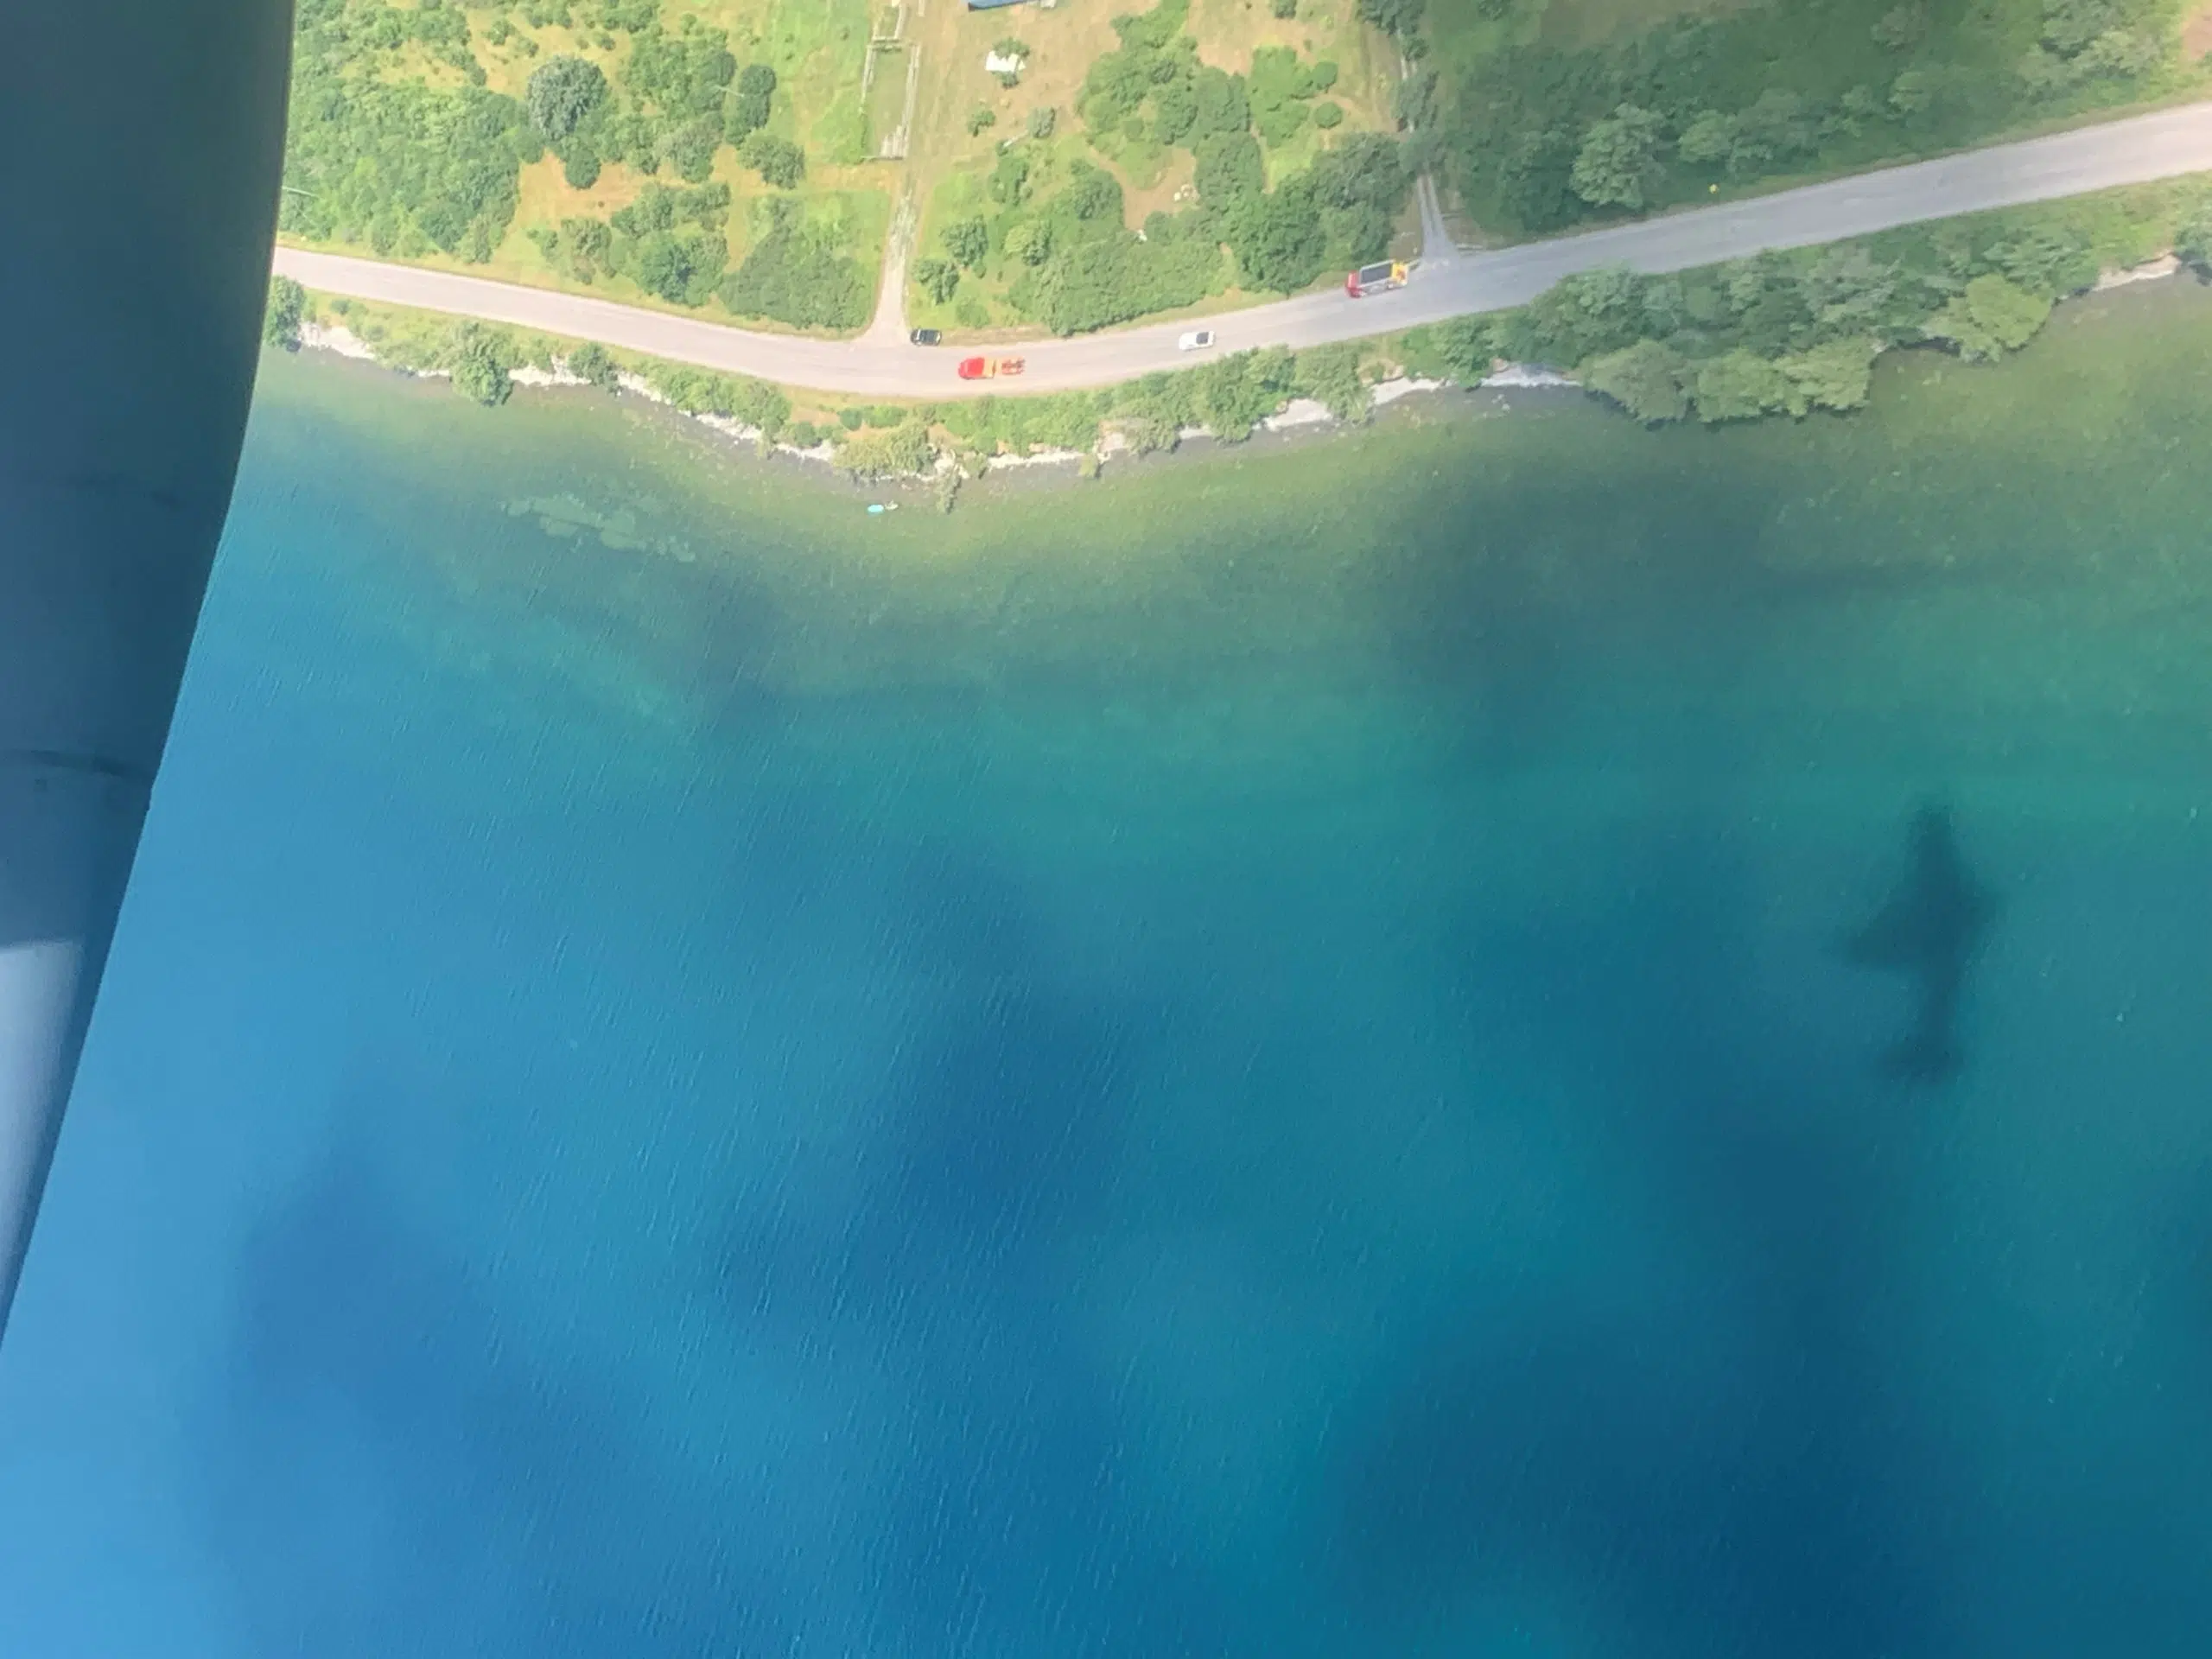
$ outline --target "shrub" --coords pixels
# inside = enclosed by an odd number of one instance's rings
[[[1041,142],[1053,137],[1057,124],[1057,110],[1052,106],[1040,106],[1031,111],[1027,118],[1027,129],[1030,137]]]
[[[1342,124],[1344,113],[1341,106],[1332,101],[1323,100],[1314,105],[1312,111],[1313,124],[1318,130],[1331,130]]]
[[[918,260],[913,268],[913,276],[917,285],[935,303],[943,304],[950,300],[958,287],[961,278],[959,268],[950,260],[931,257]]]
[[[1678,353],[1661,342],[1646,339],[1618,352],[1592,359],[1582,368],[1582,377],[1588,388],[1611,399],[1637,420],[1649,425],[1680,421],[1688,413],[1689,401],[1682,385],[1689,367]]]
[[[1872,365],[1883,347],[1879,340],[1859,338],[1828,341],[1806,352],[1781,359],[1777,365],[1791,386],[1791,413],[1801,414],[1814,407],[1845,413],[1865,406],[1871,391]]]
[[[654,232],[640,239],[630,256],[631,272],[641,288],[660,298],[687,306],[702,305],[715,292],[722,277],[728,254],[727,243],[720,234],[704,230],[683,232]]]
[[[990,106],[979,105],[970,114],[965,125],[969,137],[975,137],[996,124],[996,113]]]
[[[1423,378],[1455,380],[1465,385],[1478,382],[1487,372],[1493,353],[1490,322],[1481,317],[1461,317],[1409,330],[1401,341],[1401,353],[1408,372]]]
[[[907,423],[887,430],[872,430],[857,433],[837,447],[836,463],[856,479],[916,475],[926,472],[935,461],[935,451],[926,429],[918,423]]]
[[[262,337],[264,343],[289,351],[297,351],[301,341],[300,329],[305,309],[305,293],[300,284],[287,277],[277,276],[271,277],[263,321]]]
[[[1050,256],[1052,244],[1050,221],[1026,221],[1011,226],[1005,234],[1005,251],[1007,256],[1027,265],[1042,265]]]
[[[1030,156],[1021,151],[1014,150],[1003,154],[986,181],[987,194],[992,201],[1004,207],[1020,206],[1029,195]]]
[[[618,384],[618,370],[613,359],[603,346],[594,342],[586,342],[569,354],[565,363],[569,371],[602,390],[613,391]]]
[[[441,353],[442,365],[449,371],[454,388],[464,396],[489,407],[505,403],[512,392],[511,372],[519,361],[512,337],[502,330],[489,328],[472,321],[462,321],[452,326]]]
[[[1372,392],[1360,372],[1361,347],[1351,342],[1313,348],[1298,353],[1295,359],[1295,388],[1303,395],[1322,402],[1339,421],[1364,421],[1372,408]]]
[[[1221,264],[1217,245],[1198,237],[1155,237],[1144,242],[1116,226],[1106,233],[1058,251],[1037,273],[1031,309],[1054,334],[1065,334],[1099,328],[1156,312],[1195,303],[1207,293]]]
[[[970,218],[947,226],[943,232],[943,240],[948,252],[958,264],[971,269],[979,269],[988,253],[989,236],[988,225],[981,218]]]
[[[776,188],[788,189],[797,187],[804,175],[804,154],[798,145],[765,131],[754,131],[739,146],[739,162],[755,171],[766,182]]]
[[[1753,353],[1738,348],[1703,363],[1697,371],[1692,392],[1700,419],[1708,423],[1749,419],[1788,406],[1791,391],[1790,384],[1777,366]]]
[[[1195,373],[1196,404],[1200,418],[1217,440],[1237,443],[1249,437],[1255,426],[1281,408],[1294,384],[1294,361],[1289,351],[1279,347],[1235,353],[1215,360]]]
[[[857,262],[842,255],[825,236],[807,226],[798,204],[786,199],[771,199],[768,230],[720,289],[722,303],[735,315],[770,318],[797,327],[855,327],[868,321],[872,299],[864,271]]]
[[[2022,346],[2039,331],[2051,312],[2050,298],[2024,290],[2003,276],[1992,273],[1975,277],[1925,325],[1929,337],[1948,341],[1967,361],[1992,360]]]

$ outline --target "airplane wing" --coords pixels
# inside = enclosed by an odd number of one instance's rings
[[[289,0],[73,0],[16,9],[0,67],[0,133],[11,156],[6,257],[0,259],[0,316],[7,319],[4,375],[0,375],[0,1326],[4,1326],[166,734],[237,464],[257,355],[281,168],[291,21]]]

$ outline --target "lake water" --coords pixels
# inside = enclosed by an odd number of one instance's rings
[[[1351,437],[1297,437],[880,516],[793,466],[759,465],[652,411],[546,395],[494,412],[352,365],[270,359],[226,544],[0,1376],[0,1647],[36,1657],[1079,1659],[2201,1655],[2212,1591],[2212,296],[2177,285],[2070,308],[2024,360],[1978,372],[1922,356],[1884,368],[1874,412],[1851,420],[1649,434],[1569,396],[1429,404]],[[1947,1082],[1885,1069],[1916,989],[1843,948],[1900,887],[1914,811],[1941,804],[1995,918],[1967,960]]]

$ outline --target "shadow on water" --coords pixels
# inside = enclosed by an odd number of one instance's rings
[[[1907,1202],[1910,1137],[1885,1132],[1876,1100],[1818,1033],[1799,1030],[1768,995],[1747,888],[1712,836],[1626,851],[1615,912],[1601,923],[1471,924],[1465,948],[1474,1044],[1583,1057],[1568,1099],[1520,1108],[1471,1083],[1468,1109],[1525,1115],[1572,1141],[1608,1179],[1578,1191],[1558,1262],[1510,1251],[1469,1274],[1452,1299],[1457,1313],[1407,1344],[1411,1358],[1374,1386],[1336,1472],[1334,1505],[1349,1589],[1382,1616],[1489,1602],[1502,1618],[1603,1612],[1597,1628],[1651,1655],[1847,1659],[1937,1654],[1949,1489],[1936,1434],[1910,1403],[1913,1351],[1894,1324],[1910,1274],[1890,1231]]]
[[[695,1656],[790,1651],[801,1610],[791,1584],[747,1545],[744,1516],[705,1478],[692,1485],[662,1459],[636,1409],[495,1300],[489,1287],[411,1220],[377,1154],[342,1144],[260,1224],[243,1257],[232,1357],[209,1452],[217,1473],[211,1543],[233,1581],[248,1654],[385,1659],[399,1653],[601,1659],[607,1654]]]
[[[783,1351],[816,1357],[810,1390],[841,1392],[859,1375],[876,1380],[876,1421],[857,1429],[874,1442],[866,1549],[881,1650],[909,1655],[1216,1656],[1229,1651],[1227,1612],[1177,1560],[1173,1523],[1147,1515],[1126,1454],[1119,1389],[1067,1294],[1102,1228],[1136,1059],[1160,1039],[1156,1015],[1072,986],[1035,934],[1010,883],[974,861],[930,852],[913,860],[905,901],[912,936],[894,948],[931,983],[938,1012],[897,1060],[850,1165],[832,1173],[794,1154],[795,1175],[772,1209],[736,1205],[713,1294],[739,1331]]]
[[[1974,879],[1960,850],[1948,808],[1929,804],[1916,810],[1908,829],[1906,863],[1902,879],[1884,906],[1840,944],[1842,957],[1855,965],[1904,976],[1913,988],[1913,1009],[1906,1032],[1883,1056],[1883,1069],[1890,1075],[1912,1083],[1936,1084],[1950,1080],[1962,1065],[1956,1030],[1967,974],[1999,909],[1994,893]]]

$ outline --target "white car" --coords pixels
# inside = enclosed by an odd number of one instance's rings
[[[1209,329],[1203,329],[1187,332],[1180,335],[1178,343],[1179,350],[1186,352],[1207,349],[1214,345],[1216,338],[1214,332]]]

